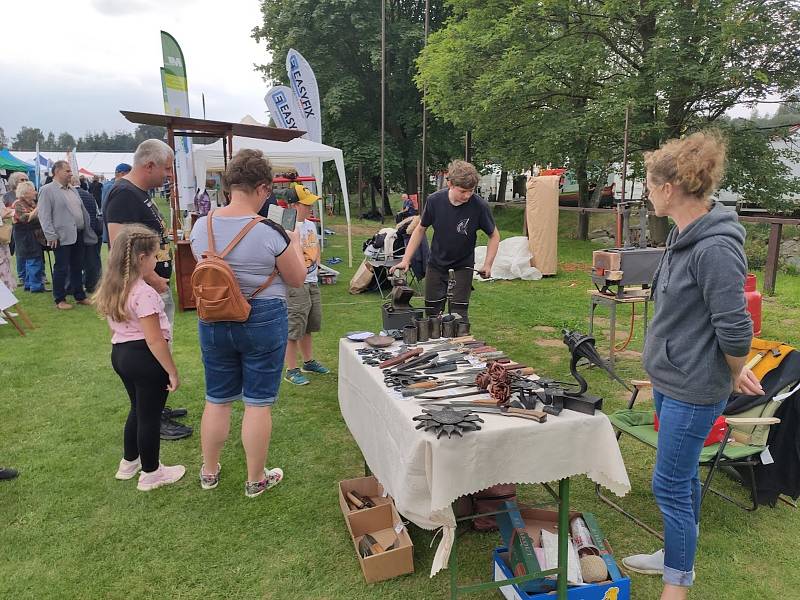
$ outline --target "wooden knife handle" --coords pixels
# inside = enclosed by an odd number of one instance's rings
[[[547,417],[547,414],[541,411],[532,409],[523,409],[510,407],[512,408],[505,409],[505,412],[531,419],[541,423],[546,421]]]
[[[357,510],[363,509],[365,506],[363,502],[356,497],[353,493],[348,491],[346,494],[347,499],[355,508]]]
[[[412,384],[407,387],[410,389],[426,389],[439,387],[443,383],[433,380],[435,381],[425,381]]]
[[[422,348],[415,348],[415,349],[408,351],[397,356],[393,358],[387,360],[379,364],[379,368],[383,369],[400,364],[411,358],[422,354],[423,350]]]
[[[458,344],[459,343],[470,342],[475,341],[475,340],[474,336],[470,335],[466,335],[468,336],[464,336],[448,339],[449,342]]]
[[[523,367],[525,368],[518,369],[514,369],[512,370],[515,375],[525,376],[530,375],[534,375],[535,373],[534,369],[531,367]]]

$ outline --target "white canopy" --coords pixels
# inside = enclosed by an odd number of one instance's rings
[[[317,194],[322,190],[323,173],[322,164],[328,161],[335,162],[340,183],[347,223],[348,249],[349,266],[352,266],[352,249],[349,201],[342,150],[305,139],[299,138],[287,142],[241,137],[233,137],[233,153],[244,148],[261,150],[274,167],[297,167],[304,164],[308,165],[317,182]],[[208,171],[224,171],[223,143],[221,139],[211,145],[195,145],[193,150],[195,173],[198,182],[206,181]],[[319,211],[321,219],[323,211]]]

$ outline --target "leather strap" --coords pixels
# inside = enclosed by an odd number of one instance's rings
[[[276,265],[273,271],[264,283],[252,293],[249,297],[249,299],[253,299],[257,295],[270,286],[275,278],[279,273]]]
[[[212,218],[215,211],[211,211],[208,215],[207,220],[208,242],[208,254],[204,253],[204,257],[208,255],[224,259],[235,246],[243,239],[245,235],[259,223],[268,221],[264,217],[260,216],[252,218],[232,240],[219,255],[217,255],[214,240],[212,222]],[[275,278],[279,273],[276,265],[273,271],[263,284],[247,297],[252,299],[272,284]]]

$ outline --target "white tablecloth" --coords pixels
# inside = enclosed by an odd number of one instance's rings
[[[585,475],[620,496],[630,491],[630,483],[612,427],[606,415],[599,412],[591,416],[567,410],[543,423],[489,414],[479,414],[485,420],[480,431],[465,433],[463,437],[437,439],[433,434],[415,429],[417,423],[411,419],[422,411],[414,399],[401,399],[384,386],[382,370],[362,364],[356,350],[365,345],[344,339],[340,340],[338,392],[341,412],[370,469],[394,500],[400,513],[420,527],[427,529],[443,528],[443,535],[433,562],[431,576],[446,566],[453,542],[456,522],[451,505],[458,497],[501,483],[544,483],[578,475]],[[462,389],[441,391],[442,396]]]

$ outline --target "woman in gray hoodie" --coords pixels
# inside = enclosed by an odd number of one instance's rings
[[[697,460],[714,421],[720,416],[732,390],[755,394],[764,393],[752,372],[744,367],[752,339],[752,323],[745,304],[744,287],[747,265],[743,247],[745,232],[734,212],[710,200],[724,173],[725,145],[717,133],[699,132],[680,140],[671,140],[661,148],[645,156],[648,190],[656,215],[670,217],[676,224],[668,236],[666,249],[654,278],[651,291],[657,307],[646,340],[643,363],[652,383],[655,408],[661,424],[652,487],[663,517],[665,548],[653,554],[628,557],[622,563],[633,572],[663,575],[662,600],[684,600],[693,581],[701,494]]]

